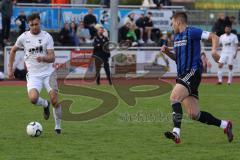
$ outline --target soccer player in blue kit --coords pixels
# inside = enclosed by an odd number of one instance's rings
[[[165,137],[173,140],[176,144],[180,144],[180,133],[181,123],[183,114],[182,107],[182,103],[191,120],[192,119],[209,125],[213,125],[222,128],[227,136],[229,142],[233,141],[232,126],[231,121],[221,120],[215,117],[211,114],[207,112],[199,110],[198,93],[198,88],[201,81],[202,65],[200,54],[201,47],[200,44],[201,39],[210,40],[212,43],[212,56],[217,63],[219,59],[219,56],[217,52],[218,42],[218,38],[215,34],[201,30],[201,29],[190,27],[187,24],[187,17],[186,13],[182,12],[178,12],[173,15],[172,20],[172,27],[174,31],[174,53],[170,52],[166,46],[161,46],[161,52],[167,55],[176,62],[177,66],[177,75],[176,84],[173,89],[170,97],[170,101],[172,106],[173,121],[174,127],[172,131],[165,132]]]

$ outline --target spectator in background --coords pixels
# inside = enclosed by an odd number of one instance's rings
[[[157,6],[158,8],[162,8],[164,6],[171,6],[172,5],[171,0],[153,0],[153,1]]]
[[[217,21],[215,23],[212,29],[212,31],[218,35],[218,36],[222,36],[220,35],[224,34],[224,32],[225,26],[229,26],[230,25],[231,27],[231,23],[229,17],[226,17],[225,19],[225,14],[223,13],[219,13],[219,17]]]
[[[73,45],[72,41],[72,37],[71,36],[69,23],[65,23],[64,26],[60,32],[60,40],[59,38],[60,43],[64,46],[71,46]]]
[[[110,0],[101,0],[100,4],[103,5],[104,5],[108,8],[110,8]]]
[[[140,31],[140,38],[138,42],[141,44],[143,44],[144,43],[143,39],[143,35],[144,35],[146,25],[145,22],[145,16],[143,12],[138,19],[136,21],[136,25]]]
[[[97,35],[94,40],[93,45],[94,48],[92,57],[95,59],[96,77],[96,81],[97,85],[100,85],[100,71],[103,63],[104,68],[109,84],[112,85],[111,75],[110,71],[109,60],[110,56],[110,52],[107,43],[108,45],[109,40],[108,38],[104,36],[104,29],[103,27],[99,27],[98,32],[97,30]]]
[[[119,29],[119,35],[118,33],[119,37],[119,41],[121,42],[122,41],[126,41],[127,39],[127,33],[128,33],[130,29],[130,25],[132,24],[129,23],[127,23]]]
[[[132,29],[135,29],[136,28],[135,19],[135,12],[134,14],[133,12],[129,14],[124,20],[124,25],[127,25],[125,24],[130,23]]]
[[[137,19],[136,24],[136,25],[140,31],[140,36],[139,43],[141,44],[146,43],[143,40],[144,33],[147,33],[147,43],[153,43],[155,42],[151,40],[151,35],[153,27],[153,23],[151,19],[152,13],[150,12],[149,11],[147,15],[145,18],[144,14],[141,14],[139,19]]]
[[[162,33],[160,37],[159,44],[161,46],[166,45],[164,46],[168,46],[168,39],[167,32],[166,31],[162,32]]]
[[[89,9],[88,12],[89,13],[85,15],[83,21],[86,29],[87,28],[88,28],[90,32],[91,36],[92,39],[95,35],[95,29],[94,27],[97,23],[97,19],[95,15],[93,13],[93,9]]]
[[[25,32],[26,28],[27,17],[26,16],[24,12],[25,11],[20,11],[20,14],[15,20],[16,25],[19,27],[19,35],[20,35]]]
[[[206,73],[210,73],[211,68],[212,66],[207,57],[204,51],[203,53],[202,51],[201,55],[202,65],[203,71],[201,72]]]
[[[6,44],[8,44],[9,46],[10,42],[9,39],[10,31],[11,19],[13,10],[13,6],[16,2],[16,0],[2,0],[1,7],[0,5],[0,10],[2,14],[2,33],[3,41],[3,45]]]
[[[235,22],[236,18],[235,16],[231,16],[229,19],[231,23],[232,27],[234,25],[236,25],[236,20]],[[232,33],[237,35],[237,30],[232,28],[232,32],[231,30]]]
[[[173,47],[174,45],[174,34],[170,33],[168,33],[168,37],[167,35],[168,39],[167,46],[169,46]]]
[[[133,46],[136,46],[137,44],[137,37],[135,32],[136,28],[135,19],[135,13],[133,13],[129,14],[124,20],[124,23],[125,27],[129,29],[126,36],[128,40],[131,40]]]
[[[91,36],[88,28],[87,30],[84,26],[84,23],[81,21],[78,26],[76,36],[77,34],[78,41],[78,45],[81,45],[83,43],[91,43],[92,41],[90,40]]]
[[[146,27],[145,27],[147,34],[147,39],[148,37],[147,43],[153,43],[155,42],[151,40],[151,35],[153,27],[152,16],[152,12],[148,12],[146,17],[145,18],[145,23]]]
[[[76,22],[71,22],[70,25],[70,35],[72,42],[73,45],[76,46],[78,45],[78,39],[76,33],[77,27],[75,23]]]

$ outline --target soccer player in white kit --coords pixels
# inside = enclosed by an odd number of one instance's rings
[[[237,55],[238,43],[238,39],[236,35],[232,33],[231,32],[231,26],[226,26],[225,29],[225,34],[221,35],[219,41],[219,42],[222,46],[222,50],[221,55],[219,61],[219,63],[218,68],[219,66],[218,75],[218,84],[222,84],[222,79],[223,65],[227,63],[228,65],[229,70],[228,75],[228,84],[229,86],[232,82],[233,72],[233,59],[235,59]]]
[[[60,128],[62,112],[61,111],[61,107],[58,102],[58,90],[56,77],[55,70],[53,67],[53,63],[55,60],[54,47],[54,43],[51,35],[45,31],[41,30],[40,25],[40,16],[35,13],[28,17],[28,23],[30,30],[25,32],[19,36],[15,44],[12,48],[10,52],[10,56],[8,68],[8,74],[10,79],[14,78],[13,71],[13,64],[16,52],[19,48],[23,48],[25,53],[24,59],[27,67],[28,73],[26,77],[27,79],[27,83],[28,97],[32,104],[43,107],[43,114],[46,121],[50,115],[50,102],[40,97],[39,95],[43,86],[49,94],[52,106],[53,106],[53,113],[55,121],[55,131],[57,134],[61,134],[61,126]]]

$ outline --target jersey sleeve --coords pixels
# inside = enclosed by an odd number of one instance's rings
[[[23,48],[24,46],[24,34],[26,33],[21,34],[19,37],[18,36],[16,43],[15,41],[15,46],[17,46],[19,48]]]
[[[209,38],[210,32],[204,31],[201,29],[197,28],[193,28],[191,31],[192,38],[191,36],[191,38],[195,40],[200,40],[204,39],[207,40]]]
[[[54,43],[53,39],[51,35],[49,35],[47,43],[47,49],[54,49]]]
[[[206,31],[203,31],[201,37],[201,39],[208,40],[209,36],[210,36],[210,32]]]

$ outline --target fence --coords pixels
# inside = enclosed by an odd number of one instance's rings
[[[153,71],[152,73],[158,76],[163,72],[166,73],[162,76],[176,76],[176,63],[166,56],[159,53],[160,47],[132,47],[127,49],[119,48],[116,49],[111,52],[110,64],[113,75],[118,75],[135,74],[133,75],[144,74]],[[64,74],[68,74],[72,77],[83,77],[86,73],[94,75],[94,66],[91,60],[91,56],[93,51],[93,47],[55,47],[56,62],[52,65],[58,69]],[[207,76],[215,76],[217,72],[218,67],[211,56],[211,48],[207,47],[202,49],[203,52],[205,52],[208,60],[211,65],[207,71]],[[9,58],[10,46],[5,47],[4,64],[4,73],[7,74],[7,69]],[[235,74],[240,74],[240,55],[234,61],[234,70]],[[16,55],[24,56],[24,51],[18,51]],[[101,74],[105,74],[103,71]]]

